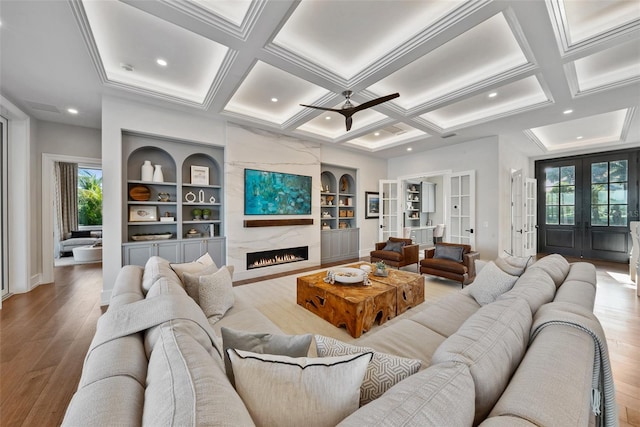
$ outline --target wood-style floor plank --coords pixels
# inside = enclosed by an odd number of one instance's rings
[[[0,316],[0,426],[56,426],[61,423],[67,406],[77,387],[85,355],[95,330],[96,321],[102,312],[99,304],[102,281],[100,264],[55,268],[55,283],[41,286],[27,294],[16,295],[4,301]],[[640,300],[635,293],[635,285],[629,279],[627,265],[613,263],[595,262],[598,272],[598,289],[594,311],[600,320],[606,333],[614,375],[621,426],[640,426],[640,370],[637,365],[640,358]],[[284,302],[275,300],[267,289],[257,290],[252,297],[261,302],[259,309],[268,317],[286,309]],[[436,279],[425,290],[426,302],[460,289],[458,283]],[[298,316],[296,325],[303,325],[308,314],[301,311],[292,315]],[[235,284],[245,284],[261,280],[254,279]],[[282,274],[268,277],[270,279],[286,276]]]

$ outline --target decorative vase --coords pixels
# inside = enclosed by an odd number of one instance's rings
[[[153,177],[153,173],[154,173],[152,164],[149,160],[145,160],[141,168],[141,180],[144,181],[152,181]]]
[[[162,173],[161,165],[156,164],[155,167],[155,169],[153,173],[152,181],[155,182],[164,182],[163,171]]]

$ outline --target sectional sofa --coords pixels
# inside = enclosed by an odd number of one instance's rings
[[[507,284],[484,267],[475,282],[465,289],[411,309],[411,314],[367,333],[355,343],[362,352],[345,362],[344,356],[336,365],[350,363],[365,353],[368,362],[380,354],[419,362],[420,370],[393,384],[393,378],[381,396],[332,420],[329,406],[322,412],[301,413],[306,425],[377,426],[555,426],[618,425],[605,337],[593,312],[596,287],[596,269],[589,263],[568,263],[562,256],[552,254],[513,274],[516,283]],[[118,276],[109,308],[98,323],[96,335],[86,358],[79,386],[66,412],[63,426],[113,425],[192,426],[207,425],[230,426],[273,425],[243,393],[236,374],[236,389],[225,372],[224,354],[220,328],[281,334],[281,330],[254,306],[238,297],[221,319],[208,319],[189,295],[168,262],[154,256],[145,267],[125,266]],[[264,400],[286,398],[290,413],[304,411],[307,398],[289,382],[285,391],[265,393]],[[234,362],[240,358],[253,359],[240,351],[230,350]],[[284,356],[268,362],[272,365],[287,365]],[[247,377],[262,380],[267,380],[255,373]],[[272,383],[259,385],[272,391]],[[316,355],[312,345],[310,356]]]

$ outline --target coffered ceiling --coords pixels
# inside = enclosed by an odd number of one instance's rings
[[[493,135],[517,135],[530,155],[555,154],[592,147],[621,148],[640,143],[640,2],[634,0],[580,1],[555,0],[471,1],[443,0],[304,0],[300,1],[182,0],[79,0],[21,1],[1,0],[0,5],[0,88],[11,100],[39,119],[100,127],[100,98],[104,93],[125,96],[323,143],[334,144],[383,156],[402,154],[408,147],[418,151]],[[398,91],[400,97],[355,114],[351,131],[346,131],[344,118],[340,114],[302,107],[300,103],[338,109],[344,104],[343,90],[352,90],[355,105]],[[67,106],[75,106],[80,113],[72,117],[66,113]]]

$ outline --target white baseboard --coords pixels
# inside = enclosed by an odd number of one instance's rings
[[[30,284],[29,288],[30,292],[32,290],[41,284],[42,284],[41,279],[41,274],[39,273],[30,277]]]

